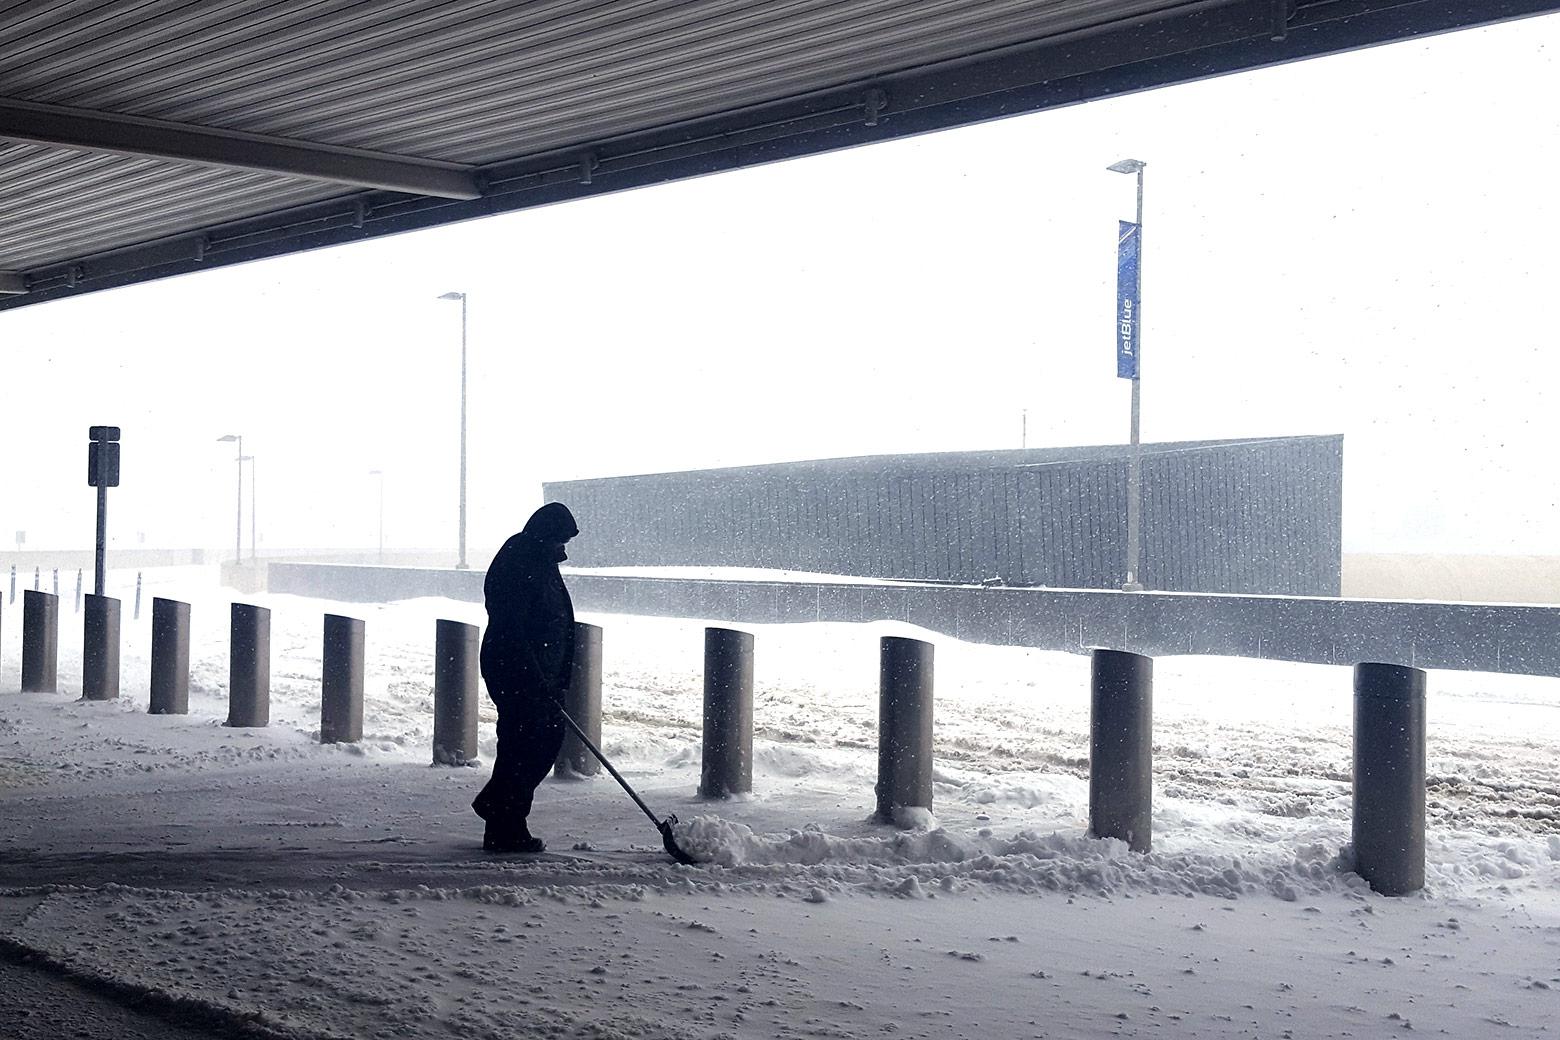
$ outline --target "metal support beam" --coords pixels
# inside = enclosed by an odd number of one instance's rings
[[[474,169],[468,166],[146,118],[0,98],[0,138],[47,146],[127,155],[230,168],[337,183],[345,186],[472,201],[482,196]]]

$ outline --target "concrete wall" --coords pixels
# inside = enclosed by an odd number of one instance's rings
[[[698,618],[737,624],[903,621],[969,641],[1075,652],[1099,646],[1151,655],[1201,654],[1349,665],[1367,660],[1431,668],[1560,676],[1560,608],[1179,593],[1129,593],[1089,590],[1046,590],[910,584],[870,585],[643,578],[570,574],[566,578],[578,611]],[[386,600],[438,596],[481,602],[483,572],[271,564],[270,590],[342,600]]]
[[[0,551],[0,570],[8,574],[10,567],[15,566],[19,576],[25,571],[30,578],[34,568],[40,568],[45,574],[56,567],[63,571],[81,568],[89,571],[95,566],[95,551],[91,549],[79,550],[42,550]],[[106,566],[111,570],[130,568],[142,569],[155,567],[201,565],[209,560],[205,549],[111,549],[106,550]]]
[[[267,592],[310,596],[350,602],[383,602],[422,597],[439,597],[478,602],[483,600],[484,570],[457,570],[440,568],[384,567],[365,565],[270,562],[265,565],[265,588]]]

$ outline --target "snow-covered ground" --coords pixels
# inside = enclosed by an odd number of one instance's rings
[[[1379,898],[1348,872],[1350,677],[1346,668],[1180,657],[1155,662],[1155,852],[1144,857],[1087,836],[1087,658],[1013,648],[973,646],[897,624],[757,626],[755,796],[718,806],[697,801],[703,621],[594,615],[605,630],[605,750],[658,810],[680,815],[682,836],[717,862],[694,869],[670,863],[654,831],[608,777],[547,784],[532,820],[557,857],[485,857],[468,804],[486,771],[429,767],[434,619],[482,620],[480,606],[436,599],[366,607],[284,596],[257,597],[273,610],[272,727],[225,729],[228,595],[203,568],[150,572],[139,622],[126,595],[123,698],[107,705],[80,702],[80,616],[61,617],[61,694],[18,694],[20,603],[6,609],[0,655],[0,961],[146,1012],[227,1035],[445,1037],[1007,1036],[1342,1037],[1429,1031],[1459,1037],[1544,1036],[1560,1010],[1560,682],[1532,677],[1431,674],[1429,886],[1417,897]],[[936,829],[901,831],[872,825],[878,636],[910,633],[936,642]],[[317,745],[321,616],[333,611],[368,620],[366,737],[356,748]],[[146,716],[151,594],[193,602],[191,715]],[[492,714],[484,714],[483,755],[492,756]]]

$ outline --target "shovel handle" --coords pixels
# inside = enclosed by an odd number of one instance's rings
[[[566,711],[557,700],[552,701],[560,716],[574,733],[623,788],[651,821],[659,827],[661,822],[646,804]]]

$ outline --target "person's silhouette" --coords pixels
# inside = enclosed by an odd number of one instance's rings
[[[485,821],[484,849],[499,852],[542,852],[546,845],[530,833],[527,822],[536,789],[553,765],[565,734],[558,710],[571,675],[574,641],[573,606],[557,565],[566,558],[565,543],[579,533],[573,516],[563,504],[549,502],[533,514],[522,531],[508,539],[493,560],[486,574],[484,589],[489,622],[481,647],[481,673],[498,713],[498,750],[491,777],[471,806]]]

